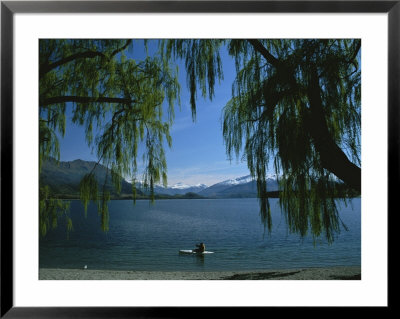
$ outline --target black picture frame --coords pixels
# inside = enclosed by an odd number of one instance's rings
[[[152,12],[181,13],[202,12],[207,13],[238,12],[255,13],[259,12],[272,13],[388,13],[388,19],[388,137],[388,208],[394,213],[398,212],[396,199],[399,182],[399,145],[400,139],[398,122],[399,118],[400,76],[400,0],[392,1],[363,1],[358,1],[1,1],[1,216],[1,317],[14,318],[128,318],[136,317],[145,318],[170,318],[199,316],[208,312],[214,316],[228,315],[224,307],[211,308],[207,307],[194,308],[180,307],[156,307],[152,308],[134,307],[111,308],[107,307],[59,307],[55,308],[39,307],[28,308],[14,307],[13,298],[13,183],[13,41],[13,17],[15,13],[121,13],[132,12],[143,13]],[[249,317],[251,309],[243,307],[234,310],[234,314]],[[307,309],[293,307],[289,310],[296,311],[297,316]],[[388,307],[382,307],[389,310],[391,302],[388,298]]]

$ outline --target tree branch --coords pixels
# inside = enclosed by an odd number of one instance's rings
[[[280,61],[271,54],[263,45],[259,40],[253,39],[248,39],[247,41],[252,45],[254,49],[262,55],[267,61],[267,62],[276,67],[278,67],[280,63]]]
[[[109,97],[91,97],[71,96],[58,96],[54,97],[46,98],[39,102],[40,106],[45,106],[54,104],[70,102],[77,103],[117,103],[122,104],[129,105],[133,103],[136,103],[137,101],[125,98]]]
[[[352,62],[356,57],[361,47],[361,40],[358,40],[357,44],[356,45],[355,49],[352,55],[349,60],[349,62]]]
[[[131,44],[132,40],[130,39],[128,40],[127,40],[125,45],[122,47],[115,50],[111,53],[110,58],[117,54],[118,53],[124,50]]]
[[[71,55],[61,59],[53,63],[44,65],[40,67],[39,74],[39,78],[41,79],[45,74],[49,72],[53,69],[57,67],[77,59],[86,58],[91,58],[100,57],[105,59],[109,59],[103,53],[95,51],[84,51],[86,52],[82,52]]]
[[[104,54],[104,53],[96,51],[86,51],[70,55],[55,62],[41,66],[39,72],[39,78],[42,78],[45,74],[49,72],[53,69],[57,67],[77,59],[86,58],[91,58],[100,57],[109,60],[115,55],[120,52],[124,50],[131,44],[132,40],[127,40],[124,46],[118,48],[111,53],[109,57]]]

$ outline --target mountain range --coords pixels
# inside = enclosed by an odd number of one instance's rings
[[[164,187],[157,185],[156,185],[154,189],[155,193],[159,194],[172,195],[182,195],[188,193],[198,193],[207,188],[207,185],[203,184],[192,185],[188,185],[181,182],[178,183],[171,186],[165,187]],[[137,185],[139,188],[140,190],[140,185]]]
[[[257,191],[256,182],[249,176],[245,176],[226,180],[208,187],[204,184],[190,185],[179,183],[166,187],[155,185],[154,190],[155,194],[162,198],[167,198],[171,197],[184,198],[228,198],[251,197],[257,197]],[[40,185],[48,185],[53,193],[60,197],[69,198],[79,197],[79,184],[84,175],[92,171],[97,163],[79,160],[64,162],[57,162],[54,160],[50,160],[43,163],[40,178]],[[129,197],[132,193],[132,184],[123,179],[122,184],[121,192],[118,196],[110,180],[106,184],[106,189],[115,197]],[[96,177],[99,182],[99,188],[104,181],[108,169],[99,163],[94,170]],[[272,192],[278,192],[278,184],[276,176],[272,175],[267,178],[267,189]],[[144,189],[139,182],[136,186],[138,198],[144,198],[148,195],[148,191]]]
[[[249,197],[257,197],[257,190],[256,181],[249,175],[245,176],[227,180],[213,185],[197,193],[201,196],[215,198],[226,198]],[[278,191],[278,184],[276,176],[272,175],[267,178],[267,190],[273,192]]]
[[[62,195],[68,197],[75,197],[79,196],[79,185],[82,178],[93,170],[99,185],[99,189],[101,189],[105,180],[106,174],[111,172],[104,166],[99,163],[94,170],[96,162],[90,161],[77,160],[65,162],[62,161],[58,162],[52,159],[46,161],[43,163],[39,179],[40,185],[48,185],[50,188],[53,194]],[[121,188],[121,194],[132,194],[132,185],[126,181],[122,179]],[[113,195],[118,195],[111,181],[110,174],[108,179],[107,179],[105,188]],[[142,194],[139,190],[139,195],[143,195]]]

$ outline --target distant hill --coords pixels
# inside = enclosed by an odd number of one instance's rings
[[[79,159],[77,160],[65,162],[52,160],[45,161],[42,166],[42,170],[40,176],[40,185],[47,185],[51,188],[52,193],[61,197],[75,197],[79,196],[79,184],[84,175],[91,172],[96,163],[91,161],[84,161]],[[99,189],[102,187],[108,170],[105,166],[98,164],[94,171],[96,177],[99,183]],[[124,180],[122,180],[121,190],[121,194],[132,194],[132,185]],[[111,175],[109,174],[106,185],[106,189],[113,195],[118,195],[111,181]],[[138,195],[142,195],[141,191],[138,189]]]

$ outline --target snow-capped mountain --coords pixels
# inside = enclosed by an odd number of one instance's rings
[[[207,197],[214,197],[218,198],[229,197],[257,197],[257,190],[256,181],[249,175],[245,176],[227,180],[213,185],[199,192],[199,195]],[[267,175],[267,191],[278,191],[278,184],[277,180],[276,175]]]
[[[240,177],[234,179],[230,179],[216,184],[214,185],[236,185],[248,183],[254,180],[253,179],[250,175],[246,176]]]
[[[250,175],[246,175],[248,176],[244,176],[233,179],[231,179],[215,184],[216,185],[237,185],[249,183],[254,181],[253,177]],[[277,179],[277,178],[276,174],[268,174],[266,180],[268,181],[266,182],[272,181],[276,181]]]
[[[249,175],[244,176],[226,180],[215,184],[209,187],[204,184],[190,185],[180,182],[173,185],[169,185],[168,187],[156,186],[154,190],[156,194],[177,195],[177,194],[182,195],[190,192],[198,194],[205,197],[225,198],[236,197],[257,197],[257,190],[256,181]],[[278,191],[278,185],[276,175],[267,175],[267,187],[268,191]]]
[[[180,182],[171,186],[165,187],[158,185],[156,185],[154,189],[155,193],[159,194],[176,195],[178,194],[181,195],[191,192],[192,193],[198,193],[203,190],[207,188],[207,185],[204,184],[190,185]]]
[[[183,189],[196,188],[203,189],[207,188],[207,185],[203,184],[192,185],[188,185],[181,182],[179,182],[171,186],[168,186],[168,188],[175,189]]]

